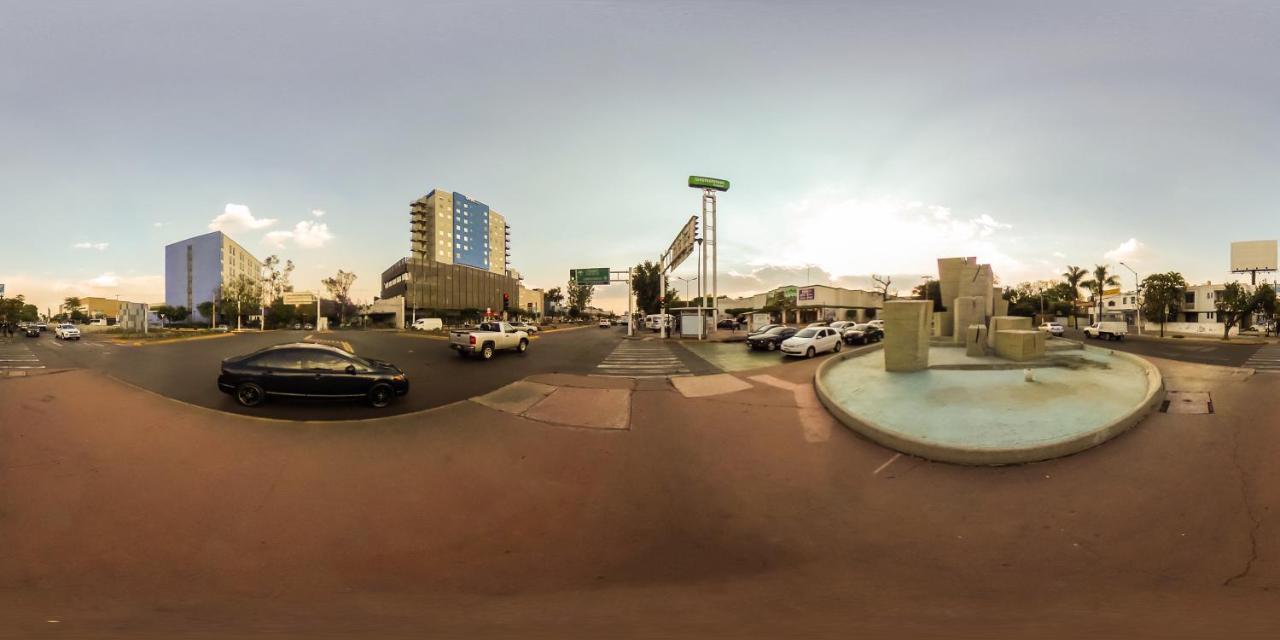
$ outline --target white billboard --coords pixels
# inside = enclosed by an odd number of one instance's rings
[[[1231,242],[1231,272],[1262,271],[1275,271],[1277,267],[1277,240],[1267,240],[1263,241]]]

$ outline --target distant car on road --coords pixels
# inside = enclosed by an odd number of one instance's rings
[[[1093,323],[1083,330],[1084,334],[1087,338],[1114,340],[1123,340],[1127,332],[1127,324],[1123,322],[1102,321]]]
[[[229,332],[229,326],[224,324],[218,325],[212,330],[215,332],[222,333]]]
[[[798,329],[782,326],[776,326],[764,332],[750,335],[747,338],[747,343],[749,350],[756,350],[763,349],[769,351],[774,351],[778,349],[782,342],[794,335]]]
[[[826,327],[808,327],[799,331],[781,343],[781,352],[787,356],[802,356],[810,358],[827,351],[840,352],[842,344],[839,334],[836,330]]]
[[[842,339],[847,345],[860,344],[864,345],[883,340],[884,334],[882,330],[869,323],[857,324],[845,329],[842,334]]]
[[[270,347],[245,355],[223,359],[217,383],[220,390],[231,395],[243,406],[256,407],[270,397],[362,399],[375,407],[386,407],[395,397],[408,394],[409,382],[403,371],[389,362],[359,357],[336,347],[310,343],[293,343]]]
[[[1039,325],[1039,330],[1046,332],[1054,336],[1062,336],[1066,328],[1061,324],[1056,322],[1046,322]]]
[[[514,350],[521,354],[526,353],[529,345],[528,334],[505,322],[484,322],[475,330],[458,330],[450,332],[450,348],[457,350],[460,356],[465,357],[478,352],[485,360],[491,359],[497,350]]]
[[[717,322],[717,328],[722,329],[736,329],[738,325],[737,321],[733,319],[724,319]]]
[[[48,329],[47,323],[43,322],[39,322],[34,325],[42,332]]]
[[[607,319],[602,319],[598,321],[597,326],[600,328],[606,328],[606,329],[611,327],[611,322]]]
[[[81,334],[78,328],[69,323],[58,324],[55,330],[55,336],[57,339],[68,340],[80,340]]]
[[[302,328],[302,324],[300,323],[295,323],[291,326],[293,330],[301,330]]]
[[[520,330],[522,330],[531,335],[539,331],[539,327],[531,323],[520,321],[512,322],[510,324]]]
[[[414,320],[410,328],[413,330],[425,331],[430,330],[443,330],[443,320],[439,318],[419,318]]]
[[[26,337],[40,337],[41,333],[39,329],[36,325],[29,325],[25,327],[24,326],[23,331]]]

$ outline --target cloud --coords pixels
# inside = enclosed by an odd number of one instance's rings
[[[115,288],[119,286],[119,278],[112,272],[107,272],[84,282],[89,286],[97,288]]]
[[[154,222],[152,226],[156,228],[160,228],[165,226],[166,223],[162,222]]]
[[[285,248],[287,243],[291,241],[295,246],[303,248],[320,248],[326,245],[334,238],[328,229],[327,224],[308,221],[301,221],[296,224],[292,231],[273,231],[266,234],[264,238],[264,242],[281,249]]]
[[[1107,260],[1116,261],[1141,261],[1145,258],[1149,257],[1149,252],[1145,244],[1139,241],[1135,238],[1130,238],[1115,248],[1105,253],[1104,256]]]
[[[71,246],[76,249],[92,249],[100,251],[104,251],[109,247],[109,243],[105,242],[91,243],[93,242],[80,242]]]
[[[323,217],[326,213],[325,211],[316,209],[311,210],[311,215],[315,217]]]
[[[1060,258],[1064,258],[1067,256],[1063,253],[1058,251],[1056,251],[1052,253],[1053,257]]]
[[[864,276],[872,273],[913,274],[917,282],[920,275],[935,273],[937,258],[953,256],[976,256],[984,263],[990,263],[1000,281],[1009,281],[1031,274],[1032,266],[1012,256],[1010,251],[1018,242],[1008,233],[1014,226],[1000,221],[988,213],[966,215],[945,206],[895,198],[865,199],[851,198],[836,190],[811,195],[772,213],[772,218],[786,223],[760,225],[744,230],[740,240],[746,250],[739,253],[759,256],[747,267],[819,267],[836,279],[846,276]]]
[[[263,229],[276,223],[277,219],[261,218],[255,218],[248,206],[239,204],[229,203],[224,207],[224,212],[213,219],[208,226],[209,230],[228,232]]]

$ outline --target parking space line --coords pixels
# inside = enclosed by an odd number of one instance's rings
[[[889,459],[884,463],[878,467],[874,472],[873,470],[873,475],[877,475],[883,470],[889,466],[901,457],[903,453],[897,453]]]

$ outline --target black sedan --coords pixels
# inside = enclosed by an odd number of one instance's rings
[[[783,326],[779,324],[767,324],[753,330],[748,333],[748,335],[753,335],[762,334],[772,329]]]
[[[782,342],[796,333],[797,329],[791,327],[779,326],[764,332],[752,335],[747,338],[747,343],[749,350],[756,350],[761,349],[772,351],[778,349]]]
[[[866,324],[856,324],[846,329],[842,335],[844,342],[851,345],[856,344],[868,344],[882,340],[884,336],[884,331],[874,325]]]
[[[24,326],[23,331],[26,337],[40,337],[41,333],[40,329],[35,325],[29,325],[25,327]]]
[[[375,407],[386,407],[395,397],[407,394],[409,385],[406,375],[396,366],[384,361],[362,358],[335,347],[308,343],[293,343],[270,347],[246,355],[227,358],[222,363],[218,384],[220,390],[233,395],[240,404],[247,407],[257,406],[269,397],[363,399]]]

